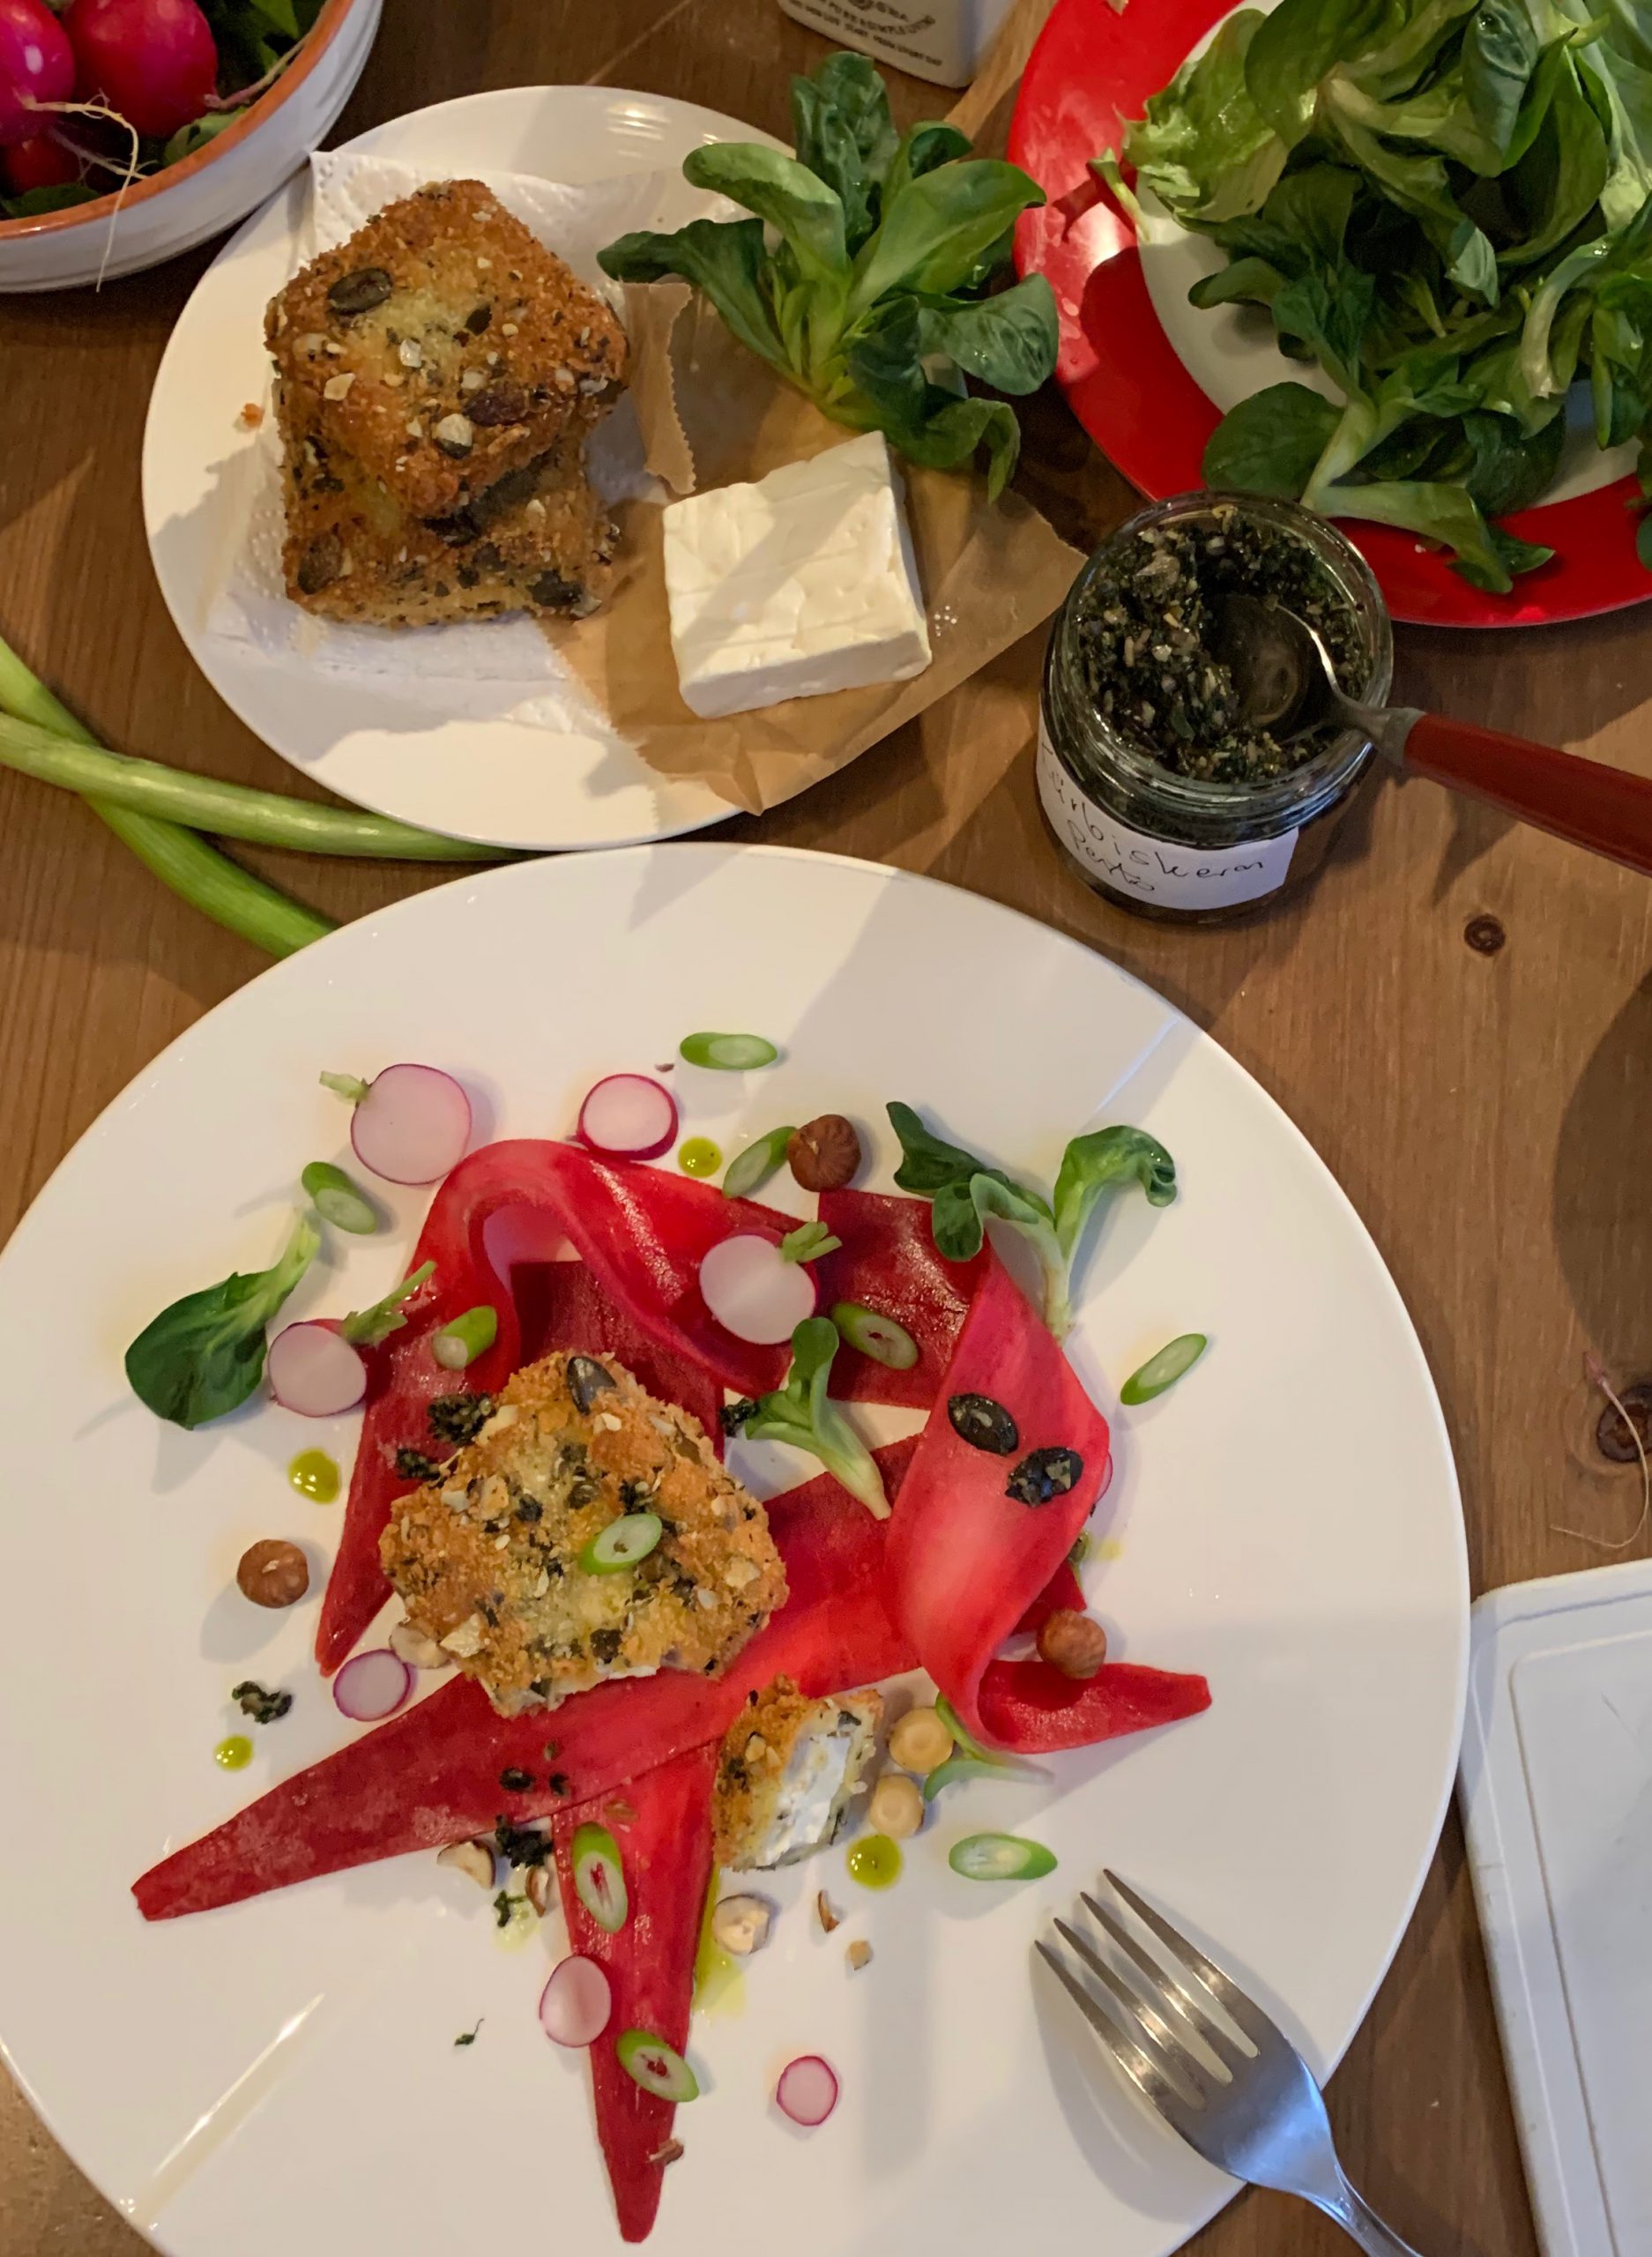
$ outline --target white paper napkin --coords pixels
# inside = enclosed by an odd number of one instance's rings
[[[298,608],[286,596],[281,569],[284,517],[279,471],[281,443],[268,413],[243,462],[244,518],[207,611],[206,634],[283,665],[343,678],[419,683],[423,696],[450,684],[455,696],[439,700],[457,711],[467,704],[549,728],[605,736],[606,723],[539,628],[526,616],[398,629],[324,622]],[[695,192],[675,171],[634,174],[577,186],[514,174],[475,173],[504,205],[590,285],[617,303],[618,293],[596,262],[599,248],[631,229],[678,227],[693,216],[727,216],[727,200]],[[324,152],[313,155],[309,218],[295,248],[294,268],[346,240],[383,206],[444,175],[368,155]],[[610,503],[636,496],[668,498],[644,467],[640,437],[629,400],[623,399],[594,434],[586,458],[593,485]],[[506,685],[531,696],[518,708],[494,695],[477,700],[478,684]]]

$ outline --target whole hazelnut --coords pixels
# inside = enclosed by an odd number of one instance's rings
[[[270,1608],[285,1608],[302,1598],[309,1589],[309,1573],[307,1559],[300,1547],[285,1540],[265,1539],[253,1545],[241,1557],[235,1577],[242,1594],[255,1604]]]
[[[787,1144],[787,1158],[794,1178],[804,1189],[817,1192],[837,1190],[849,1185],[862,1162],[859,1141],[853,1125],[843,1115],[829,1114],[815,1118],[793,1132]]]
[[[1076,1680],[1088,1680],[1098,1673],[1107,1657],[1107,1636],[1102,1626],[1088,1615],[1073,1610],[1058,1610],[1052,1613],[1038,1635],[1038,1650],[1041,1658],[1065,1675]]]

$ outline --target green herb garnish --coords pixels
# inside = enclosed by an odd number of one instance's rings
[[[909,459],[939,468],[956,468],[986,450],[989,495],[996,496],[1014,470],[1021,435],[1008,403],[970,395],[968,376],[1016,396],[1034,392],[1053,371],[1059,332],[1053,294],[1043,276],[1032,276],[988,298],[979,294],[1010,262],[1011,233],[1019,212],[1046,201],[1041,188],[1015,165],[971,156],[968,138],[947,123],[923,123],[897,137],[880,75],[863,56],[838,53],[792,86],[796,157],[757,145],[718,142],[692,151],[682,169],[693,185],[725,194],[755,216],[739,221],[696,220],[675,234],[629,234],[599,253],[601,265],[618,279],[643,282],[678,274],[708,296],[733,335],[838,422],[856,430],[879,429]]]
[[[824,1223],[814,1219],[800,1225],[782,1238],[778,1249],[781,1258],[789,1263],[807,1263],[821,1258],[840,1248],[843,1241],[831,1233]]]
[[[492,1395],[473,1391],[458,1391],[433,1397],[427,1406],[427,1421],[433,1435],[458,1450],[473,1441],[496,1406]]]
[[[748,1440],[785,1441],[811,1453],[880,1520],[889,1516],[889,1508],[877,1465],[866,1444],[827,1392],[831,1367],[840,1344],[837,1328],[828,1319],[815,1315],[799,1323],[792,1337],[793,1362],[782,1388],[762,1397],[745,1415],[742,1427]]]
[[[1086,1225],[1102,1198],[1132,1181],[1139,1181],[1151,1205],[1166,1205],[1175,1197],[1175,1165],[1163,1145],[1143,1131],[1118,1125],[1075,1137],[1066,1148],[1052,1202],[928,1130],[912,1107],[895,1100],[886,1108],[903,1148],[903,1161],[894,1178],[901,1188],[932,1200],[932,1232],[937,1249],[949,1261],[968,1261],[982,1249],[986,1219],[995,1218],[1020,1231],[1038,1253],[1045,1279],[1045,1319],[1058,1339],[1071,1324],[1070,1269]]]
[[[320,1245],[319,1233],[307,1217],[300,1218],[279,1262],[262,1273],[233,1273],[221,1283],[184,1297],[167,1307],[136,1337],[125,1353],[125,1371],[135,1393],[156,1415],[190,1429],[224,1415],[248,1399],[262,1380],[266,1355],[266,1329],[309,1268]]]
[[[455,2037],[453,2044],[456,2049],[473,2045],[486,2016],[480,2018],[469,2032],[463,2032]]]
[[[1194,304],[1264,306],[1288,357],[1317,362],[1336,390],[1334,401],[1286,382],[1236,406],[1209,443],[1203,470],[1209,485],[1291,495],[1323,514],[1397,525],[1447,547],[1465,578],[1500,593],[1552,552],[1516,539],[1495,521],[1538,501],[1552,483],[1562,443],[1566,397],[1575,378],[1590,384],[1595,437],[1603,450],[1641,439],[1652,413],[1652,60],[1638,11],[1563,0],[1285,0],[1268,16],[1250,8],[1232,17],[1126,131],[1122,153],[1183,227],[1211,236],[1229,262],[1191,292]],[[1111,153],[1098,168],[1128,201]]]
[[[290,1692],[268,1690],[254,1680],[246,1680],[232,1688],[232,1698],[244,1713],[262,1725],[281,1720],[294,1706],[294,1696]]]

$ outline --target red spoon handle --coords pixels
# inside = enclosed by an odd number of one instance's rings
[[[1426,712],[1414,725],[1404,744],[1404,765],[1456,791],[1481,798],[1526,823],[1647,875],[1652,875],[1652,780],[1553,749]]]

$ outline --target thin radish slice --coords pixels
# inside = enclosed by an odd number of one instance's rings
[[[439,1069],[415,1063],[398,1063],[383,1069],[356,1100],[351,1128],[352,1145],[363,1166],[385,1181],[405,1184],[431,1183],[448,1173],[464,1154],[472,1132],[472,1109],[466,1092],[452,1076]],[[324,1077],[335,1086],[343,1077]]]
[[[755,1233],[739,1233],[715,1245],[702,1260],[697,1276],[701,1292],[712,1316],[738,1338],[756,1345],[777,1345],[788,1341],[798,1324],[814,1314],[817,1301],[815,1280],[804,1263],[785,1260],[776,1241]]]
[[[265,1370],[272,1394],[281,1405],[309,1418],[336,1416],[359,1405],[366,1392],[368,1371],[361,1353],[331,1325],[321,1321],[306,1321],[286,1326],[269,1345]]]
[[[819,2056],[805,2056],[793,2060],[782,2072],[776,2088],[776,2102],[791,2122],[811,2129],[824,2122],[835,2110],[839,2096],[838,2079],[830,2066]]]
[[[606,2030],[612,2014],[612,1990],[608,1977],[597,1961],[576,1954],[560,1961],[544,1988],[539,2006],[540,2021],[547,2037],[560,2045],[571,2048],[588,2047]]]
[[[333,1680],[333,1697],[341,1713],[353,1721],[373,1723],[389,1717],[404,1704],[413,1685],[413,1672],[398,1655],[387,1648],[365,1651],[348,1661]]]
[[[665,1088],[647,1076],[619,1073],[599,1082],[589,1092],[579,1112],[577,1136],[588,1148],[604,1155],[646,1160],[666,1150],[676,1136],[679,1115],[675,1102]]]

